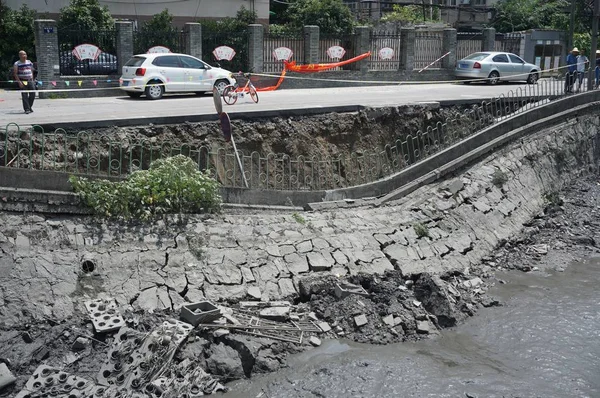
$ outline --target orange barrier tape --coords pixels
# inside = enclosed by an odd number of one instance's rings
[[[284,69],[281,74],[275,86],[272,86],[260,88],[256,88],[256,91],[264,92],[265,91],[274,91],[278,89],[283,82],[285,78],[286,72],[286,70]]]
[[[318,72],[346,65],[352,63],[357,62],[371,56],[371,51],[366,53],[358,56],[347,60],[333,63],[321,64],[296,65],[295,61],[290,62],[284,61],[285,69],[293,72],[304,73],[309,73]]]

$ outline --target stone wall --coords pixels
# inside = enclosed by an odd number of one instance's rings
[[[490,156],[455,178],[420,188],[404,198],[379,207],[346,209],[309,213],[227,213],[220,216],[191,217],[178,224],[176,218],[157,222],[150,226],[99,222],[87,217],[45,218],[41,216],[0,213],[2,228],[0,239],[0,329],[22,325],[32,319],[64,319],[79,311],[85,298],[112,295],[124,306],[131,305],[146,309],[177,308],[186,301],[239,299],[245,297],[250,287],[258,287],[264,300],[296,296],[300,279],[309,275],[341,275],[363,273],[380,273],[397,268],[407,277],[426,271],[439,274],[459,270],[466,273],[495,247],[516,234],[542,208],[544,193],[558,189],[577,175],[599,165],[600,153],[598,110],[525,138]],[[80,264],[86,259],[95,262],[95,270],[84,272]],[[415,226],[426,236],[417,236]]]

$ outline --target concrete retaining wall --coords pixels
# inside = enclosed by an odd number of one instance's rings
[[[81,292],[109,292],[122,305],[131,305],[148,310],[178,308],[187,301],[194,302],[206,298],[214,301],[246,297],[249,287],[259,288],[263,300],[296,297],[300,279],[310,275],[374,274],[397,268],[406,276],[423,273],[467,272],[501,242],[514,236],[544,205],[544,193],[557,190],[591,168],[597,169],[600,158],[600,118],[598,108],[589,107],[586,113],[539,130],[496,152],[453,179],[424,186],[402,198],[374,208],[336,209],[329,211],[295,214],[290,211],[165,218],[148,224],[100,222],[91,217],[47,217],[0,212],[0,249],[4,255],[0,257],[0,329],[22,325],[34,319],[66,319],[82,309]],[[86,273],[81,269],[81,259],[94,259],[96,270]],[[418,223],[427,229],[429,237],[417,237],[414,227]],[[503,176],[500,185],[493,176],[499,173]]]

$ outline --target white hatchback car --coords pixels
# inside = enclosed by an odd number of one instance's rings
[[[138,98],[143,95],[152,100],[160,99],[166,93],[194,92],[198,94],[211,92],[215,86],[221,94],[226,86],[236,83],[231,76],[231,72],[221,68],[212,67],[204,62],[190,55],[174,53],[160,53],[158,54],[142,54],[133,56],[122,68],[122,75],[119,81],[121,89],[125,91],[131,98]]]

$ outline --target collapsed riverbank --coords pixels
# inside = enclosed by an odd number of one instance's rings
[[[597,170],[599,155],[597,114],[571,120],[511,145],[449,180],[421,188],[405,198],[378,208],[355,208],[316,213],[225,214],[207,217],[167,218],[152,225],[99,222],[93,218],[25,216],[3,213],[0,217],[5,227],[0,236],[0,293],[0,356],[17,378],[16,384],[1,391],[4,395],[18,392],[40,364],[46,364],[94,380],[112,349],[114,334],[97,334],[82,303],[90,299],[112,297],[118,304],[126,325],[136,333],[151,333],[168,318],[177,317],[182,306],[205,299],[231,309],[245,300],[266,303],[288,299],[295,303],[294,314],[328,324],[306,335],[312,337],[344,337],[378,344],[419,338],[456,323],[473,314],[480,305],[493,305],[497,302],[485,294],[494,267],[488,258],[534,218],[559,188],[586,173]],[[226,381],[280,368],[285,362],[285,355],[318,343],[313,339],[300,344],[197,329],[173,351],[171,381],[189,366],[208,370],[214,376],[198,375],[206,388],[217,388],[215,381]],[[336,298],[334,284],[347,281],[363,288],[367,294]]]

